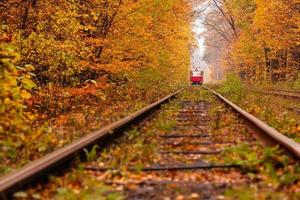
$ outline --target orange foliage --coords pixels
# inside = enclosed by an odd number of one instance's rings
[[[224,12],[225,18],[221,12],[214,14],[222,17],[214,18],[221,23],[228,28],[220,29],[216,24],[214,32],[219,29],[219,38],[226,35],[227,39],[223,37],[223,41],[225,41],[227,45],[222,45],[220,51],[222,55],[218,58],[223,58],[223,62],[228,71],[234,69],[240,73],[241,77],[248,80],[267,80],[271,81],[290,80],[296,79],[300,69],[300,23],[299,0],[272,0],[268,1],[262,0],[233,0],[227,1],[221,0],[219,5]],[[236,31],[236,36],[230,29],[232,24],[225,22],[231,18],[235,25]]]

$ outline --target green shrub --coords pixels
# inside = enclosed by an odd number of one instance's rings
[[[31,79],[31,75],[27,73],[25,69],[16,66],[16,62],[19,60],[19,56],[10,45],[6,45],[2,44],[0,47],[0,134],[6,134],[23,132],[24,130],[28,128],[27,122],[33,119],[34,117],[25,112],[26,107],[25,105],[25,101],[31,98],[30,90],[35,87],[36,87],[35,83]]]
[[[242,98],[244,94],[244,86],[239,76],[234,73],[229,73],[228,75],[227,73],[226,79],[223,85],[219,90],[219,91],[231,100],[236,103],[242,100]]]
[[[293,89],[300,89],[300,74],[299,72],[298,77],[293,84]]]

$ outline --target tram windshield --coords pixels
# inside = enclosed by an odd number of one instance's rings
[[[192,76],[201,76],[202,75],[200,71],[193,71],[192,74]]]

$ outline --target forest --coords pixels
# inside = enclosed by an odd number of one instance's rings
[[[300,65],[300,2],[296,0],[283,1],[279,0],[213,0],[209,1],[197,0],[192,1],[178,0],[92,0],[88,1],[74,0],[45,1],[33,0],[0,0],[0,56],[1,60],[0,83],[0,128],[1,146],[5,147],[1,157],[6,159],[8,155],[14,160],[18,158],[18,153],[23,152],[29,160],[33,155],[23,149],[41,149],[42,154],[65,144],[78,137],[77,133],[69,135],[64,133],[70,129],[74,132],[79,129],[95,129],[95,119],[105,124],[158,99],[161,95],[166,94],[174,89],[187,84],[191,53],[197,46],[191,24],[196,18],[200,19],[206,30],[201,34],[205,39],[206,50],[203,59],[210,66],[212,79],[216,80],[232,70],[246,81],[259,83],[266,82],[290,82],[295,87],[300,87],[299,75]],[[59,132],[57,127],[63,127]]]
[[[214,77],[219,73],[223,74],[234,69],[245,80],[255,82],[270,82],[274,83],[287,81],[294,82],[298,77],[300,66],[300,31],[299,27],[300,19],[300,2],[297,0],[272,0],[268,1],[264,0],[213,0],[206,1],[202,7],[196,11],[196,15],[198,15],[206,28],[204,35],[207,48],[204,58],[214,70]]]
[[[300,143],[300,0],[0,0],[0,199],[65,199],[70,200],[93,199],[161,199],[165,200],[204,199],[211,194],[217,199],[300,199]],[[27,169],[36,170],[32,177],[26,177]],[[52,173],[58,166],[65,170]],[[38,175],[43,175],[44,182],[40,182]],[[193,66],[197,61],[200,66]]]
[[[67,130],[56,131],[59,127],[76,125],[77,130],[91,127],[91,121],[97,118],[102,123],[106,123],[156,100],[161,96],[185,83],[189,58],[190,46],[193,41],[190,26],[190,5],[182,0],[142,0],[93,0],[89,1],[75,0],[49,0],[45,1],[35,0],[0,0],[0,38],[1,46],[0,56],[1,62],[0,77],[0,135],[1,147],[6,150],[0,152],[1,159],[18,160],[21,156],[24,160],[36,158],[35,152],[42,153],[48,152],[57,147],[69,142],[70,138],[80,137],[75,135],[65,135]],[[118,116],[112,115],[118,112]]]

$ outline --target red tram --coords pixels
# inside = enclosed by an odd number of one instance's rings
[[[203,79],[204,81],[203,76],[204,75],[203,71],[190,71],[190,81],[191,85],[202,85],[203,83]]]

